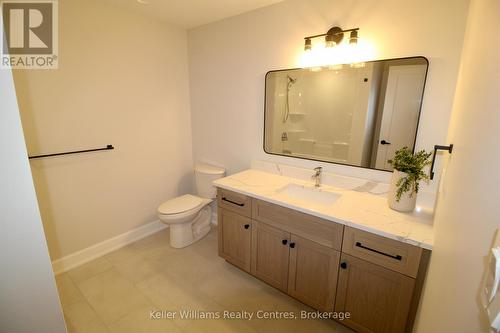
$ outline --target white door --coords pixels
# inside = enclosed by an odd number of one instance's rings
[[[0,199],[0,268],[0,332],[37,332],[66,333],[66,328],[48,251],[27,155],[11,71],[6,69],[0,69]]]
[[[386,161],[393,157],[396,150],[406,146],[412,148],[415,142],[415,135],[418,122],[419,111],[421,106],[422,94],[427,66],[425,65],[409,65],[407,66],[391,66],[389,69],[386,91],[384,101],[382,118],[376,158],[376,168],[381,169],[392,169]]]

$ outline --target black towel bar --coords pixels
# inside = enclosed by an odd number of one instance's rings
[[[451,154],[453,150],[453,144],[448,145],[450,146],[435,145],[434,148],[434,152],[430,169],[430,177],[428,177],[432,180],[434,177],[434,169],[435,161],[438,149],[439,150],[445,150],[449,152]]]
[[[93,149],[84,150],[65,152],[57,153],[41,155],[29,156],[29,159],[33,159],[49,157],[65,155],[82,153],[98,151],[106,150],[110,150],[114,149],[113,145],[107,145],[106,147]]]

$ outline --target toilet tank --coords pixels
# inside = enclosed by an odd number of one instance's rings
[[[197,194],[201,197],[209,199],[212,199],[216,197],[216,188],[211,184],[215,180],[221,178],[225,176],[225,169],[223,168],[201,163],[195,164],[195,182]]]

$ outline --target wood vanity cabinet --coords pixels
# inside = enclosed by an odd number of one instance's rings
[[[240,215],[245,216],[250,218],[252,213],[251,198],[241,194],[230,191],[219,189],[217,195],[218,207],[234,212]]]
[[[335,311],[340,312],[350,312],[350,317],[344,320],[344,324],[353,328],[358,332],[367,333],[397,333],[404,332],[412,298],[415,280],[407,276],[357,258],[342,253],[341,263],[342,267],[339,273]]]
[[[336,291],[336,285],[340,256],[340,252],[298,236],[291,235],[291,245],[295,245],[290,249],[290,261],[288,285],[288,294],[306,304],[316,309],[326,312],[332,312]]]
[[[290,251],[290,233],[284,231],[270,226],[264,223],[253,221],[252,239],[251,262],[251,274],[273,286],[287,293],[288,283],[288,278]]]
[[[340,322],[361,333],[411,333],[425,275],[430,252],[421,248],[319,218],[277,205],[229,191],[218,189],[219,217],[219,254],[226,260],[317,310],[328,312],[350,312],[350,317]]]
[[[252,222],[250,218],[246,217],[225,209],[219,209],[218,216],[218,230],[219,256],[236,266],[250,273],[251,243],[251,230]]]
[[[343,226],[322,219],[225,190],[218,190],[219,251],[219,255],[229,262],[308,305],[322,311],[332,311],[334,306],[343,230]]]
[[[421,248],[349,227],[345,227],[335,306],[335,312],[349,312],[351,316],[342,323],[362,333],[396,333],[411,332],[427,267],[430,251],[425,251]]]
[[[329,311],[333,310],[340,253],[337,251],[304,238],[257,221],[253,221],[251,271],[253,275],[308,305],[323,311]]]

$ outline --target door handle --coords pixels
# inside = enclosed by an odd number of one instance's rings
[[[291,247],[289,248],[295,248],[295,243],[293,242],[292,243],[291,242],[289,246]]]
[[[244,227],[245,229],[249,229],[250,228],[250,224],[245,224]]]
[[[347,269],[347,262],[342,262],[340,266],[342,269]]]
[[[289,240],[285,239],[283,241],[282,239],[282,244],[285,245],[287,245],[288,241]]]
[[[389,145],[392,143],[385,141],[387,140],[381,140],[380,144],[385,145]]]

